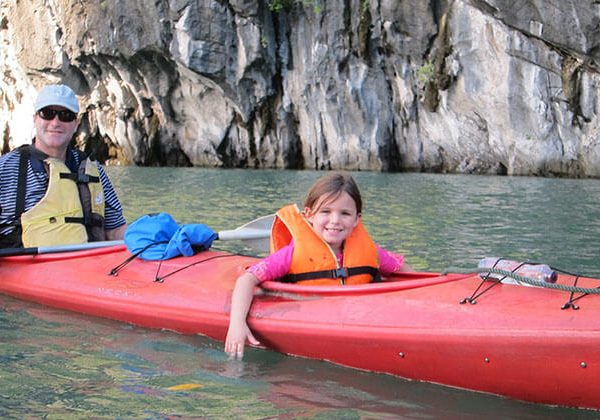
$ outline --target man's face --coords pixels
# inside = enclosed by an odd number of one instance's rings
[[[64,158],[64,154],[69,143],[78,127],[78,119],[76,114],[60,106],[48,106],[37,112],[34,116],[34,124],[36,132],[36,137],[35,146],[41,151],[51,156],[59,158]]]

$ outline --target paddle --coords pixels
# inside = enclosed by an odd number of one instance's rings
[[[113,241],[102,241],[79,244],[73,244],[52,246],[17,248],[10,248],[0,249],[0,257],[14,256],[33,255],[64,252],[77,251],[113,246],[125,244],[123,240],[117,240]]]
[[[244,225],[233,230],[226,230],[217,232],[217,239],[222,240],[240,240],[255,250],[262,252],[268,252],[269,248],[269,239],[271,226],[275,216],[273,215],[267,215],[256,219]],[[16,248],[10,248],[0,249],[0,257],[33,255],[77,251],[107,247],[120,245],[124,245],[124,240],[117,240],[113,241],[102,241],[77,244],[38,247]]]
[[[271,231],[271,227],[274,221],[275,214],[260,217],[244,225],[233,230],[229,230],[219,231],[217,239],[222,240],[240,240],[250,247],[260,252],[269,252],[269,239]]]

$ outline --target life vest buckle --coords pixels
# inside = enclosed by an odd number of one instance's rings
[[[349,273],[347,268],[345,267],[341,267],[343,268],[339,268],[334,271],[335,278],[339,278],[344,279],[349,277]]]

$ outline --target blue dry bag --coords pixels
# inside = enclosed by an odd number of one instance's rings
[[[169,214],[163,213],[144,215],[129,225],[125,233],[124,242],[130,252],[145,260],[166,260],[180,255],[191,256],[198,249],[209,249],[217,235],[213,230],[204,224],[195,224],[179,225]]]

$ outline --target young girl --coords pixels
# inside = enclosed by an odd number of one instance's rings
[[[225,352],[232,358],[242,358],[246,340],[253,345],[260,344],[248,327],[246,320],[253,298],[255,287],[264,281],[275,280],[305,284],[360,284],[379,279],[379,275],[412,270],[404,261],[404,256],[394,254],[375,245],[361,223],[362,199],[359,189],[351,176],[338,173],[330,173],[317,180],[309,190],[302,213],[295,205],[286,206],[277,212],[271,235],[271,255],[250,267],[237,280],[232,296],[230,322],[225,344]]]

